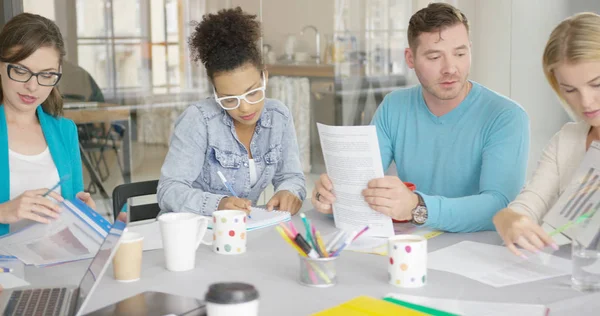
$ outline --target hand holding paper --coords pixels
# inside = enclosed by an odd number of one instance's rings
[[[378,212],[373,210],[361,193],[368,185],[371,180],[385,177],[383,169],[377,136],[376,126],[329,126],[321,124],[317,124],[328,177],[321,176],[321,184],[313,196],[313,202],[318,202],[323,199],[321,204],[315,203],[316,207],[323,211],[328,211],[327,203],[331,203],[336,227],[344,230],[353,231],[361,229],[367,224],[371,227],[365,234],[373,236],[388,237],[394,235],[392,221],[387,212]],[[335,198],[331,193],[329,188],[335,189]],[[329,187],[327,180],[332,180]]]
[[[50,223],[50,219],[55,219],[59,217],[60,211],[60,207],[51,200],[43,196],[48,192],[48,189],[39,189],[26,191],[17,197],[0,205],[0,222],[10,224],[14,223],[23,219],[29,219],[38,222],[47,224]],[[52,191],[47,195],[60,202],[64,200],[60,195]]]
[[[415,193],[410,190],[397,176],[384,176],[386,177],[371,180],[368,184],[368,188],[362,191],[366,201],[372,209],[389,216],[397,220],[412,220],[412,211],[418,204],[419,200]]]
[[[333,212],[332,204],[335,202],[335,196],[333,193],[333,185],[330,178],[327,174],[321,174],[320,178],[316,181],[315,186],[313,190],[311,201],[316,210],[324,214],[332,214]]]

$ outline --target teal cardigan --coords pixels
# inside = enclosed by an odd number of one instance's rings
[[[83,191],[83,181],[82,168],[78,137],[77,128],[73,121],[62,117],[54,117],[43,111],[42,106],[38,106],[37,111],[38,118],[51,155],[58,171],[59,177],[64,180],[61,183],[61,195],[67,199],[73,199],[79,191]],[[8,202],[10,195],[9,154],[9,150],[7,131],[7,127],[4,106],[0,104],[0,203]],[[5,224],[0,224],[0,236],[9,232],[9,225]]]

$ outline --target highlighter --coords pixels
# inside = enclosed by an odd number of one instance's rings
[[[297,244],[310,258],[315,259],[319,258],[319,256],[316,252],[308,243],[302,236],[301,234],[297,234],[294,239]]]

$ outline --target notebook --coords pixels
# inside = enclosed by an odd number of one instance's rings
[[[286,222],[291,220],[291,216],[289,212],[285,211],[267,211],[266,209],[258,207],[252,207],[251,209],[250,218],[247,219],[247,231],[251,231],[276,225],[282,222]],[[209,223],[209,228],[212,229],[212,220]]]

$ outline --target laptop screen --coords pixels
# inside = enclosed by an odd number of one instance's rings
[[[77,299],[77,305],[75,310],[80,313],[84,303],[95,287],[100,280],[116,251],[118,244],[126,226],[127,216],[127,212],[122,212],[118,216],[95,256],[88,267],[79,285],[79,295]]]

